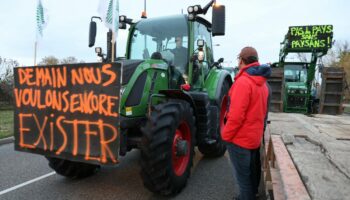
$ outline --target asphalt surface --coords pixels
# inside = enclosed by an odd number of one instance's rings
[[[11,199],[11,200],[22,199],[34,199],[38,200],[59,199],[118,199],[153,200],[160,199],[191,200],[195,199],[206,200],[220,200],[231,199],[237,191],[232,177],[231,168],[227,154],[221,158],[213,159],[204,158],[197,150],[191,177],[187,183],[186,187],[181,193],[174,197],[163,197],[152,193],[145,189],[139,175],[140,167],[138,163],[140,155],[139,150],[134,150],[121,159],[121,164],[115,167],[104,167],[95,175],[86,179],[76,180],[70,180],[56,174],[48,174],[53,172],[48,166],[47,161],[43,156],[14,151],[13,143],[10,144],[0,145],[0,200]],[[27,182],[47,174],[48,176],[34,182]],[[14,190],[8,191],[23,183],[27,184]]]

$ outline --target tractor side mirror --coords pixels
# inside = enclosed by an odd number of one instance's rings
[[[213,63],[212,67],[222,68],[221,67],[221,65],[220,64],[224,62],[224,58],[220,58],[218,61]]]
[[[225,35],[225,7],[226,6],[222,5],[215,4],[214,6],[213,4],[212,19],[212,35],[215,36],[221,36]]]
[[[96,22],[92,21],[90,22],[89,33],[89,47],[90,47],[94,46],[95,42],[97,27]]]

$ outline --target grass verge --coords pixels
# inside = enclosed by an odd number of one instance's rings
[[[14,119],[13,112],[14,114],[13,110],[6,110],[0,109],[0,139],[5,138],[11,136],[13,136],[13,127],[14,129],[13,120]]]
[[[350,107],[345,107],[344,110],[345,113],[350,114]]]

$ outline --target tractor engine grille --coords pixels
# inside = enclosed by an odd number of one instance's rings
[[[305,107],[306,105],[306,100],[305,96],[288,96],[287,103],[288,107]]]

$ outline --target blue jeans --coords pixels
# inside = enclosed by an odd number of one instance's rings
[[[259,148],[253,150],[245,149],[234,144],[230,143],[226,145],[229,153],[231,161],[233,165],[233,172],[239,187],[239,195],[238,200],[255,200],[258,193],[258,188],[260,180],[261,172],[261,168],[260,155]]]

